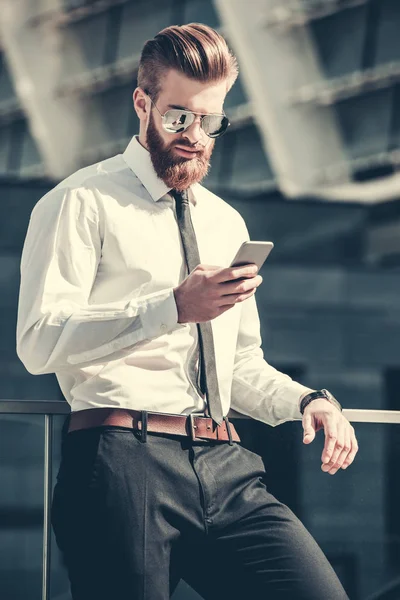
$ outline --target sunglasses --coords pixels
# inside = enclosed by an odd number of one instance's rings
[[[150,99],[153,105],[161,116],[163,129],[167,132],[175,134],[180,133],[188,129],[194,122],[197,116],[200,116],[200,126],[209,138],[216,138],[222,136],[226,131],[230,124],[229,120],[225,114],[207,114],[203,115],[199,113],[195,113],[191,111],[182,109],[169,109],[163,115],[159,110],[147,92],[146,92]]]

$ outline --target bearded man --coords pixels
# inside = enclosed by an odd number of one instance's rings
[[[250,238],[240,213],[202,186],[216,139],[224,133],[230,123],[223,109],[225,97],[238,75],[237,62],[223,38],[211,28],[195,23],[166,28],[144,45],[133,102],[140,121],[140,135],[133,137],[124,153],[77,171],[45,195],[33,209],[22,256],[17,335],[17,353],[31,374],[55,373],[71,411],[64,425],[61,460],[52,501],[52,526],[66,565],[74,600],[167,600],[182,577],[206,600],[236,599],[341,600],[347,596],[324,554],[294,514],[267,491],[262,458],[243,448],[233,424],[227,418],[230,407],[273,426],[302,416],[306,444],[322,426],[326,435],[322,469],[332,474],[351,463],[358,449],[354,431],[333,397],[324,390],[310,390],[272,367],[263,358],[255,293],[262,280],[255,266],[227,267],[242,242]]]

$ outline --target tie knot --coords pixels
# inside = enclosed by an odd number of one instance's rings
[[[181,202],[179,203],[184,203],[188,204],[189,203],[188,190],[184,190],[180,191],[181,190],[172,189],[174,190],[171,190],[173,197],[174,195],[175,200]]]

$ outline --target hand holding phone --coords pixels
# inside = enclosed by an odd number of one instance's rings
[[[237,302],[242,302],[254,294],[257,287],[262,283],[262,277],[253,271],[250,263],[256,264],[259,270],[274,246],[272,242],[253,242],[249,241],[242,244],[232,262],[229,268],[223,268],[213,265],[200,264],[188,275],[182,283],[173,289],[178,313],[178,323],[186,323],[190,322],[197,323],[211,320],[217,317],[234,306]],[[236,279],[232,279],[232,267],[236,267],[235,272]]]

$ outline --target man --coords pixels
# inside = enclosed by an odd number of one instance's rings
[[[348,597],[319,547],[291,511],[266,491],[262,458],[241,447],[235,430],[226,417],[230,407],[272,425],[303,416],[304,442],[309,443],[321,427],[326,433],[322,470],[332,474],[351,463],[358,449],[353,430],[334,398],[324,391],[312,391],[271,367],[263,358],[257,309],[254,294],[262,279],[251,264],[236,268],[227,266],[248,234],[244,221],[234,209],[199,184],[207,172],[214,143],[229,125],[223,110],[224,98],[237,77],[237,63],[219,33],[199,24],[165,29],[144,45],[133,102],[140,121],[140,135],[133,138],[124,153],[83,169],[61,182],[37,203],[32,214],[23,251],[16,351],[28,370],[35,374],[55,372],[72,411],[65,425],[61,463],[53,496],[52,519],[56,539],[67,565],[73,600],[164,600],[170,597],[182,576],[206,599],[253,598],[336,600]]]

